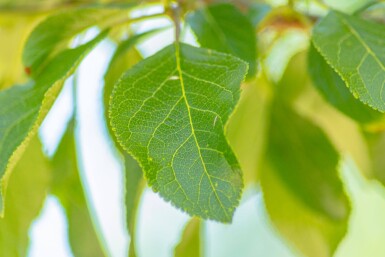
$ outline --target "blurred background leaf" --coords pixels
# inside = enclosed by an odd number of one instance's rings
[[[269,135],[266,160],[282,181],[299,201],[312,210],[332,220],[346,220],[350,210],[349,203],[338,174],[338,170],[339,154],[321,129],[306,119],[295,113],[290,107],[282,103],[274,102],[271,113],[272,113],[269,128]]]
[[[198,218],[194,218],[189,221],[184,230],[181,240],[177,246],[176,246],[174,254],[174,257],[204,257],[203,252],[201,244],[201,222]]]
[[[233,4],[221,3],[202,8],[191,13],[186,17],[186,21],[191,27],[202,47],[211,49],[231,54],[240,58],[249,64],[248,76],[250,77],[255,76],[257,67],[257,46],[256,35],[251,20],[237,9]]]
[[[64,135],[52,160],[53,172],[53,179],[51,189],[51,193],[58,197],[65,211],[68,222],[68,233],[70,245],[74,255],[81,257],[103,257],[108,256],[103,247],[103,239],[98,234],[92,217],[93,213],[87,204],[84,191],[80,177],[78,166],[77,154],[75,142],[74,126],[75,122],[71,120],[68,125],[67,130]]]
[[[283,180],[279,172],[273,167],[266,165],[261,176],[261,184],[263,191],[264,200],[268,214],[273,224],[284,237],[289,245],[292,245],[305,256],[320,257],[328,257],[333,256],[333,254],[344,237],[347,231],[348,222],[347,218],[340,220],[333,220],[313,210],[304,204],[287,184]],[[300,254],[293,254],[294,257]]]
[[[227,125],[226,135],[231,146],[237,157],[243,172],[245,186],[256,183],[258,180],[260,167],[263,157],[264,149],[266,144],[269,114],[269,109],[271,94],[269,87],[270,86],[263,75],[259,75],[256,79],[250,81],[242,85],[241,97],[237,106],[230,118]]]
[[[42,151],[42,146],[37,137],[34,137],[16,166],[10,179],[6,193],[6,201],[8,202],[4,218],[0,219],[0,256],[15,257],[26,256],[29,243],[29,239],[28,232],[33,220],[37,217],[42,207],[50,186],[51,178],[51,168],[48,161]]]

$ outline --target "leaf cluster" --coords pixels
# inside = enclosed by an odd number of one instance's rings
[[[318,1],[288,1],[288,5],[278,6],[251,1],[100,1],[36,1],[32,5],[23,0],[11,1],[2,0],[0,6],[0,37],[0,159],[0,210],[3,217],[0,221],[0,256],[25,256],[28,245],[27,229],[42,207],[46,191],[56,196],[66,211],[71,246],[75,256],[107,256],[106,247],[97,232],[80,179],[74,134],[76,111],[54,156],[49,159],[43,154],[37,135],[40,126],[56,101],[66,81],[73,75],[84,58],[102,41],[109,40],[117,46],[104,75],[103,104],[107,130],[112,143],[120,154],[125,172],[127,229],[131,237],[129,256],[135,257],[136,214],[145,183],[172,205],[193,216],[175,250],[175,256],[202,256],[204,246],[200,237],[204,219],[231,223],[245,187],[256,187],[262,194],[268,215],[279,232],[305,256],[332,256],[347,232],[352,205],[339,171],[346,156],[350,156],[365,175],[385,183],[385,168],[382,156],[384,146],[385,76],[385,45],[384,6],[376,2],[364,3],[353,11],[338,11]],[[155,35],[172,29],[174,42],[149,57],[139,47],[144,40],[157,44]],[[161,18],[170,25],[141,32],[135,24]],[[82,35],[95,28],[98,33],[94,38],[82,40]],[[163,11],[146,16],[144,9],[156,6]],[[187,40],[187,33],[192,33],[197,41]],[[357,144],[366,148],[357,150]]]

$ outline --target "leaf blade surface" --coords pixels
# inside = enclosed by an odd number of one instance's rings
[[[328,63],[340,76],[345,81],[347,86],[353,94],[356,97],[373,108],[382,112],[385,112],[385,91],[383,90],[385,86],[385,54],[383,50],[385,47],[385,42],[383,39],[385,36],[385,26],[380,24],[364,20],[354,16],[350,16],[336,11],[332,11],[315,26],[313,32],[312,39],[315,46]]]
[[[116,86],[110,104],[110,115],[112,126],[119,141],[125,150],[133,155],[141,164],[150,185],[166,199],[190,214],[226,222],[230,222],[235,208],[238,204],[242,186],[242,180],[238,163],[224,136],[224,127],[239,98],[240,92],[240,85],[246,73],[247,65],[236,57],[193,47],[183,44],[176,44],[168,47],[151,57],[141,62],[128,71]]]

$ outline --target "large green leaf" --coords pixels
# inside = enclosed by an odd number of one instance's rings
[[[201,245],[201,224],[202,222],[198,219],[194,218],[190,220],[185,229],[182,237],[180,242],[179,243],[176,247],[174,253],[174,257],[199,257],[203,256],[203,251]]]
[[[116,50],[113,55],[106,72],[104,77],[103,100],[106,115],[107,125],[109,131],[111,136],[114,137],[112,130],[110,125],[108,113],[108,107],[110,99],[114,86],[118,80],[123,74],[126,71],[142,59],[142,57],[139,52],[135,49],[135,45],[150,36],[162,30],[160,29],[154,29],[149,31],[129,37],[126,41],[120,42]],[[120,146],[117,144],[118,148]]]
[[[347,15],[336,11],[332,11],[315,26],[313,32],[313,42],[316,48],[327,61],[346,83],[353,95],[358,98],[363,102],[380,111],[385,111],[385,91],[383,90],[385,85],[385,53],[383,50],[385,47],[385,26],[356,17]]]
[[[249,76],[256,75],[257,53],[256,33],[249,18],[244,15],[232,4],[216,4],[198,10],[193,12],[187,16],[186,20],[196,35],[198,40],[202,47],[213,49],[215,50],[232,54],[248,62],[249,64]]]
[[[343,81],[340,77],[327,63],[324,58],[320,55],[316,49],[312,46],[309,52],[309,70],[313,80],[313,83],[326,100],[339,110],[350,117],[360,122],[371,122],[383,116],[381,113],[371,108],[358,100],[351,94]]]
[[[213,51],[176,43],[167,47],[153,56],[141,62],[128,71],[115,87],[111,101],[110,114],[113,129],[121,145],[139,161],[151,186],[167,200],[190,214],[225,222],[230,222],[234,211],[239,202],[242,186],[242,178],[238,163],[224,136],[224,127],[239,98],[241,84],[247,71],[247,64],[235,57]]]
[[[38,74],[49,60],[59,52],[68,47],[73,37],[91,27],[98,25],[102,28],[105,28],[112,25],[118,21],[128,17],[127,9],[107,8],[92,8],[89,7],[70,10],[51,16],[37,26],[33,31],[26,42],[23,54],[23,63],[29,70],[33,76]]]
[[[3,199],[7,181],[10,172],[18,160],[32,136],[36,133],[39,126],[45,117],[60,91],[64,82],[68,76],[70,76],[88,52],[101,40],[106,36],[107,32],[103,32],[93,40],[86,44],[74,49],[69,49],[62,52],[53,59],[36,80],[22,86],[16,86],[0,92],[0,172],[1,184],[0,211],[3,211],[4,207]]]
[[[126,71],[142,59],[140,53],[133,47],[135,42],[131,38],[126,41],[120,44],[114,54],[109,64],[108,68],[104,77],[104,93],[103,91],[104,99],[104,104],[105,110],[107,113],[110,99],[113,89],[114,85],[123,74]],[[105,117],[108,119],[108,116]],[[109,123],[106,124],[109,126]]]
[[[16,166],[12,176],[9,181],[6,200],[12,203],[6,209],[4,218],[0,219],[0,256],[15,257],[26,256],[29,243],[28,231],[32,222],[38,215],[48,191],[51,179],[51,170],[48,161],[43,154],[41,145],[38,139],[34,137],[22,157],[20,161]]]
[[[80,178],[76,151],[74,129],[74,121],[72,120],[69,124],[66,132],[52,160],[53,168],[53,178],[51,192],[58,197],[65,211],[68,222],[68,235],[71,248],[75,256],[90,257],[107,256],[104,251],[93,224],[90,210],[87,205],[85,194]]]
[[[295,113],[290,107],[279,103],[274,103],[272,107],[272,114],[269,132],[269,141],[265,166],[260,179],[267,210],[271,219],[280,232],[306,256],[323,257],[331,256],[345,234],[350,210],[350,205],[339,177],[338,166],[339,156],[329,141],[321,130],[304,118]]]
[[[275,102],[272,108],[272,113],[269,131],[270,132],[267,150],[267,159],[282,181],[292,193],[300,201],[314,211],[331,219],[338,220],[346,219],[349,213],[349,202],[344,192],[343,187],[338,174],[338,169],[339,155],[322,130],[297,114],[286,105]]]

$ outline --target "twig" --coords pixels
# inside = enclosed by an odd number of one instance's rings
[[[170,6],[171,12],[171,16],[175,26],[175,41],[178,42],[179,42],[181,31],[180,13],[181,11],[179,1],[177,2],[171,2],[169,8]]]

